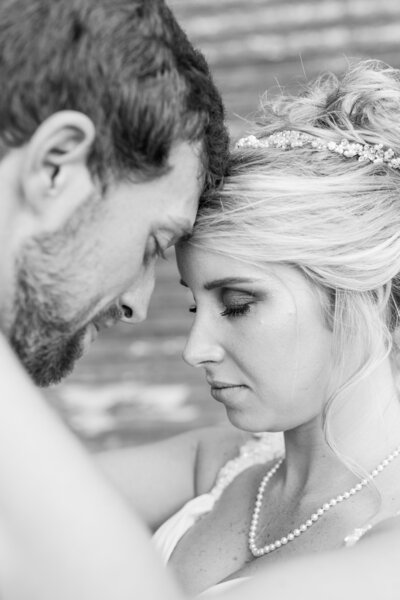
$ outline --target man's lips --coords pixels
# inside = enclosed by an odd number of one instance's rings
[[[96,319],[91,322],[93,324],[97,331],[98,331],[109,328],[116,324],[117,320],[109,318],[107,319]]]
[[[91,322],[96,328],[98,331],[109,328],[115,325],[122,317],[122,313],[120,312],[116,313],[116,311],[109,311],[106,313],[100,314],[94,318]]]
[[[95,326],[98,331],[109,328],[115,325],[119,321],[123,318],[123,313],[120,307],[116,305],[112,305],[107,309],[100,312],[90,321]]]
[[[89,346],[90,344],[94,342],[97,338],[101,330],[111,327],[117,322],[114,318],[107,317],[106,318],[96,318],[88,323],[85,329],[84,345],[85,351]]]

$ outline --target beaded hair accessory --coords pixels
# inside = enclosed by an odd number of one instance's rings
[[[311,135],[295,130],[283,130],[262,138],[258,138],[253,135],[242,138],[236,143],[236,148],[266,148],[270,147],[285,150],[299,148],[307,146],[319,151],[329,151],[348,158],[358,157],[358,161],[362,162],[366,161],[377,164],[385,164],[395,169],[400,169],[400,157],[396,155],[393,149],[389,147],[385,148],[383,144],[370,145],[351,142],[346,139],[342,139],[339,144],[333,141],[326,141]]]

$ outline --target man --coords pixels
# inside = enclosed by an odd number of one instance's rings
[[[0,366],[0,595],[12,599],[105,599],[150,598],[149,592],[136,589],[134,572],[135,544],[143,538],[144,555],[146,535],[120,500],[108,488],[81,449],[46,406],[26,375],[42,386],[58,381],[68,373],[98,330],[120,319],[131,322],[144,319],[154,280],[154,263],[158,255],[191,229],[201,190],[219,183],[228,146],[222,106],[203,57],[193,49],[162,0],[0,0],[0,183],[2,196],[0,214]],[[169,598],[170,583],[166,581],[164,599]],[[20,365],[16,360],[6,340],[18,354]]]
[[[156,257],[191,229],[202,187],[215,184],[221,177],[227,142],[221,102],[202,56],[194,50],[166,7],[157,0],[141,0],[7,0],[0,5],[0,77],[2,92],[0,99],[0,182],[2,193],[2,218],[7,234],[8,275],[2,286],[1,327],[33,379],[41,386],[56,382],[69,372],[87,344],[102,326],[121,318],[132,323],[144,318],[153,283],[153,268]]]

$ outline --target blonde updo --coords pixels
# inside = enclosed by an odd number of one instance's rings
[[[393,358],[397,351],[396,334],[399,321],[400,263],[400,171],[387,165],[360,161],[306,145],[299,148],[240,148],[233,150],[223,188],[210,193],[203,201],[190,243],[261,268],[271,262],[290,264],[299,268],[314,284],[321,297],[327,321],[333,332],[336,367],[341,368],[349,354],[357,356],[358,367],[346,384],[346,388],[374,369],[390,352]],[[282,97],[265,103],[252,133],[261,138],[282,130],[297,130],[321,139],[339,143],[342,139],[363,144],[384,144],[400,156],[400,71],[378,62],[368,60],[353,67],[340,79],[331,74],[322,76],[299,97]],[[325,418],[343,390],[337,388],[327,406]],[[327,441],[334,448],[335,444],[329,432],[329,420],[324,418]]]

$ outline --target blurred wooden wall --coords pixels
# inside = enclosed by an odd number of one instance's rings
[[[378,58],[396,67],[400,67],[400,0],[172,0],[170,4],[189,37],[205,53],[225,100],[234,136],[241,134],[245,128],[245,124],[241,119],[253,111],[261,94],[267,89],[272,93],[279,93],[279,88],[293,89],[298,85],[324,71],[343,72],[349,60],[363,58]]]

